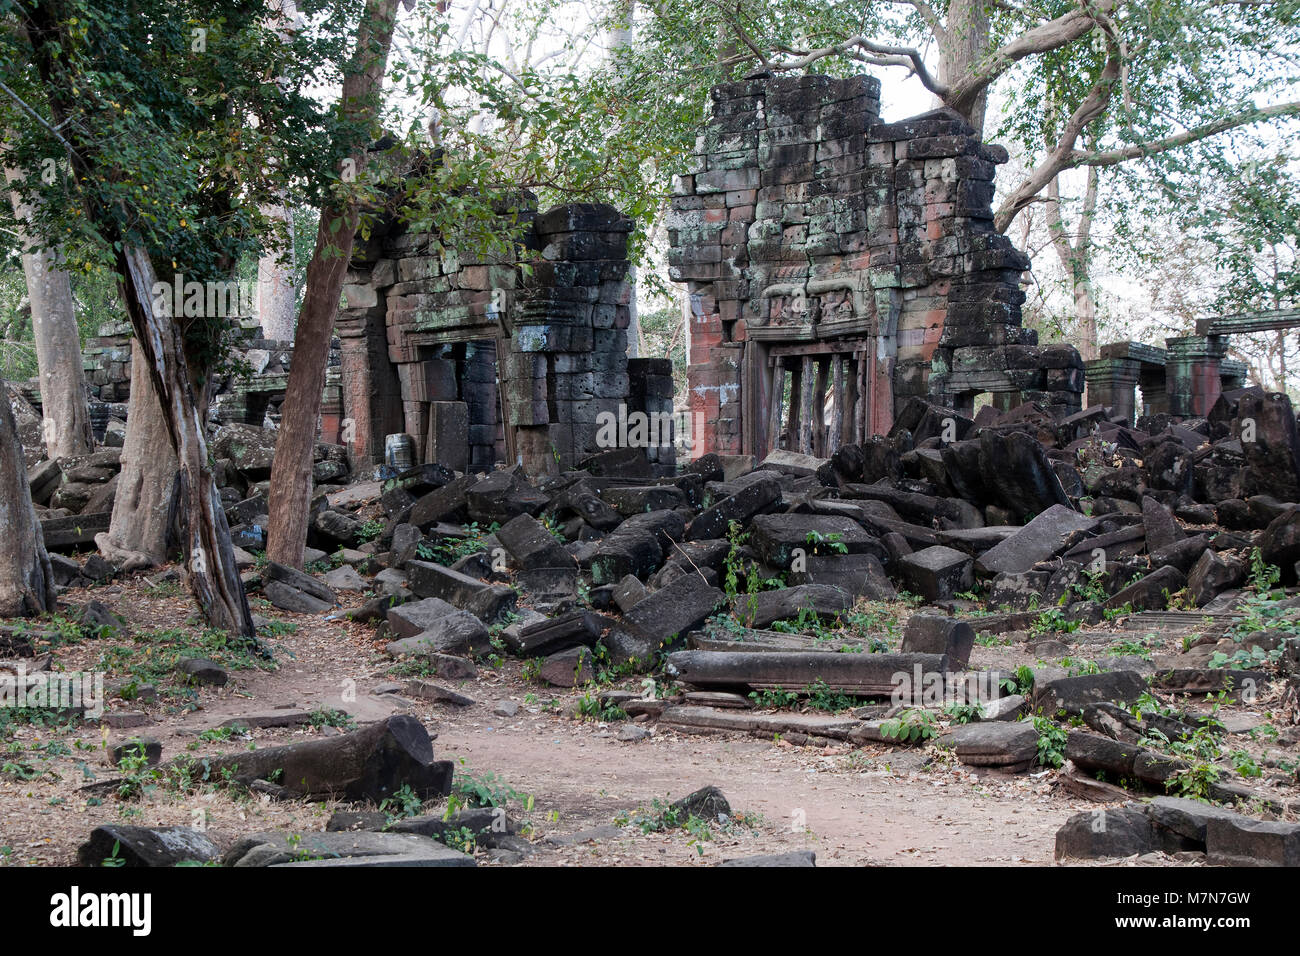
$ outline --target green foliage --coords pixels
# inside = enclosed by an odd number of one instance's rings
[[[628,719],[627,713],[614,704],[603,704],[598,694],[584,694],[577,701],[577,712],[579,716],[587,719],[604,722],[613,722]]]
[[[812,546],[812,554],[847,554],[849,549],[843,541],[843,535],[839,533],[823,534],[813,529],[806,534],[806,543]]]
[[[1031,625],[1031,632],[1036,634],[1049,633],[1071,633],[1078,630],[1082,627],[1082,621],[1069,619],[1057,608],[1051,608],[1041,613]]]
[[[1252,754],[1243,749],[1238,748],[1229,753],[1228,757],[1239,776],[1246,778],[1260,778],[1263,774],[1263,769]]]
[[[1006,691],[1008,695],[1018,694],[1027,696],[1032,690],[1035,682],[1035,675],[1031,668],[1026,665],[1021,665],[1013,673],[1012,677],[1000,679],[1000,688]]]
[[[1069,589],[1081,600],[1096,603],[1103,603],[1110,597],[1105,587],[1106,571],[1084,571],[1085,582],[1075,582]]]
[[[207,658],[228,669],[251,669],[274,670],[276,666],[270,650],[260,639],[237,636],[220,629],[183,627],[144,630],[136,632],[129,642],[113,644],[101,651],[97,666],[98,670],[130,676],[140,683],[159,685],[160,692],[165,692],[164,682],[174,677],[179,660],[192,657]]]
[[[1175,795],[1209,803],[1211,787],[1219,781],[1223,772],[1221,768],[1213,764],[1202,761],[1194,763],[1172,775],[1166,783],[1166,790]]]
[[[324,708],[311,711],[308,716],[308,721],[311,726],[319,728],[328,726],[348,730],[356,729],[356,720],[345,711],[329,708]]]
[[[1037,763],[1042,766],[1053,768],[1061,768],[1065,759],[1065,747],[1068,734],[1066,730],[1050,719],[1042,716],[1033,716],[1028,718],[1038,735],[1037,746]]]
[[[430,561],[447,566],[452,566],[462,559],[485,550],[483,539],[499,530],[500,524],[494,521],[486,530],[475,521],[463,526],[465,537],[444,536],[432,545],[422,541],[417,547],[417,555],[420,559]]]
[[[955,701],[944,705],[941,712],[951,723],[960,725],[978,720],[982,713],[982,705],[978,703],[964,703]]]
[[[1113,654],[1120,656],[1126,655],[1137,656],[1150,660],[1152,647],[1155,642],[1155,635],[1149,633],[1141,638],[1126,639],[1112,644],[1110,648]]]
[[[1098,674],[1102,672],[1097,662],[1091,659],[1078,659],[1066,656],[1060,660],[1060,664],[1067,669],[1069,676],[1076,676]]]
[[[1211,654],[1208,664],[1210,668],[1237,670],[1257,669],[1265,665],[1279,660],[1282,654],[1281,648],[1275,648],[1269,651],[1257,645],[1239,649],[1230,654],[1217,650]]]
[[[832,713],[837,713],[851,708],[857,705],[857,698],[844,693],[831,691],[829,687],[823,679],[819,678],[805,687],[804,692],[807,697],[807,705],[810,709]]]
[[[881,735],[885,738],[908,744],[918,744],[938,736],[939,726],[934,714],[924,709],[910,708],[901,712],[898,716],[882,722],[880,729]]]
[[[378,809],[386,814],[388,827],[402,819],[418,816],[423,808],[423,801],[409,785],[405,784],[381,802]]]
[[[478,773],[462,772],[454,775],[452,790],[452,795],[458,807],[474,808],[479,807],[506,807],[511,800],[521,804],[526,811],[532,811],[534,804],[534,796],[516,790],[492,772]]]
[[[788,691],[779,687],[771,689],[751,691],[748,696],[754,702],[757,707],[765,709],[781,709],[793,706],[799,702],[800,696],[797,692]]]

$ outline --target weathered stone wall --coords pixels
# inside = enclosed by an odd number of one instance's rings
[[[100,334],[87,339],[82,348],[82,361],[85,380],[92,396],[99,401],[111,403],[128,401],[130,390],[132,343],[132,333],[129,326],[119,327],[106,326],[100,329]]]
[[[486,472],[497,460],[523,464],[530,474],[567,468],[597,451],[598,416],[627,403],[629,388],[626,353],[632,291],[626,249],[632,222],[609,206],[573,203],[539,214],[525,202],[505,213],[528,224],[514,256],[495,261],[471,261],[443,248],[432,235],[407,232],[400,222],[375,235],[354,257],[337,326],[342,346],[342,439],[350,447],[354,466],[364,467],[382,460],[385,435],[403,431],[415,439],[418,458]]]
[[[1071,347],[1037,348],[1036,332],[1021,327],[1019,278],[1029,261],[992,227],[993,171],[1008,158],[1005,149],[981,143],[958,113],[943,109],[896,123],[879,122],[879,82],[870,76],[763,78],[715,87],[710,121],[697,141],[695,163],[676,185],[670,224],[672,278],[687,284],[691,299],[689,388],[692,410],[703,413],[704,433],[698,451],[763,453],[779,445],[817,453],[889,428],[896,400],[922,394],[967,411],[980,392],[1012,393],[1062,410],[1079,408],[1083,365]]]

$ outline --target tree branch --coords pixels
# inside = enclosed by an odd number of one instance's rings
[[[1120,59],[1113,45],[1111,53],[1097,81],[1066,123],[1055,145],[1044,158],[1009,195],[995,215],[995,229],[1004,233],[1017,213],[1061,171],[1071,166],[1070,160],[1075,142],[1086,126],[1102,114],[1110,103],[1114,86],[1120,74]]]
[[[1085,1],[1084,6],[1031,29],[988,54],[972,69],[952,83],[950,92],[944,97],[946,105],[966,114],[983,91],[1016,63],[1030,56],[1058,49],[1078,39],[1097,26],[1099,16],[1108,14],[1114,8],[1115,0],[1099,0],[1092,9]]]
[[[847,55],[857,59],[864,58],[857,51],[861,50],[889,60],[873,60],[867,62],[878,62],[882,65],[896,65],[908,67],[929,91],[946,100],[950,89],[934,77],[926,67],[921,53],[914,48],[880,43],[861,35],[856,35],[838,43],[810,51],[802,56],[780,62],[772,62],[765,59],[745,36],[741,40],[751,47],[763,62],[763,69],[776,72],[800,70],[821,59],[837,55]]]
[[[1264,108],[1246,107],[1232,115],[1165,138],[1118,149],[1101,151],[1072,151],[1067,158],[1066,168],[1081,166],[1111,166],[1133,159],[1154,155],[1202,140],[1232,129],[1280,116],[1300,116],[1300,101],[1292,101]]]

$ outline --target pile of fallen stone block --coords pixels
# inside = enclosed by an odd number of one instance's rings
[[[917,398],[905,405],[889,434],[840,447],[826,460],[778,450],[764,459],[706,454],[670,477],[655,477],[635,450],[612,449],[573,471],[531,478],[516,467],[477,476],[426,463],[380,480],[323,488],[313,500],[308,572],[255,561],[270,452],[247,426],[224,428],[215,445],[227,468],[228,514],[249,588],[288,612],[343,615],[374,624],[390,655],[446,680],[475,676],[476,660],[492,653],[530,659],[537,678],[558,687],[584,687],[600,673],[651,674],[656,693],[597,688],[600,699],[639,723],[636,740],[648,725],[689,733],[779,734],[789,742],[898,747],[909,743],[908,715],[954,702],[978,705],[960,722],[921,735],[976,771],[1022,772],[1043,762],[1037,716],[1066,732],[1060,783],[1068,792],[1105,802],[1165,793],[1190,763],[1151,743],[1234,733],[1196,709],[1191,698],[1238,704],[1266,696],[1283,726],[1281,746],[1294,746],[1300,668],[1300,598],[1292,596],[1300,553],[1300,452],[1294,413],[1286,396],[1247,390],[1225,394],[1207,420],[1144,419],[1132,428],[1096,407],[1058,418],[1029,403],[1006,413],[985,407],[973,419]],[[1091,648],[1092,669],[1040,665],[1025,679],[990,681],[971,661],[978,636],[1021,640],[1040,663]],[[1283,762],[1255,783],[1213,774],[1203,796],[1286,816],[1300,808]],[[902,599],[913,605],[899,641],[841,624],[862,603]],[[1154,657],[1110,649],[1125,633],[1172,628],[1183,638],[1182,652]],[[762,695],[841,695],[856,705],[831,712],[772,710]],[[1249,610],[1270,591],[1267,614]],[[1045,614],[1069,627],[1042,629]],[[1259,627],[1237,627],[1252,612]]]

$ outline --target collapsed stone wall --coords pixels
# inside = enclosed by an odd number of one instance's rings
[[[497,461],[521,464],[531,474],[563,470],[600,451],[597,440],[601,415],[627,415],[630,388],[626,339],[632,293],[627,252],[630,219],[603,204],[569,204],[539,214],[527,197],[502,214],[527,225],[513,257],[471,259],[443,246],[436,235],[409,231],[400,221],[376,232],[354,257],[337,326],[342,346],[342,387],[339,431],[357,468],[382,461],[386,435],[403,432],[414,438],[416,461],[437,461],[459,470],[486,471]]]
[[[925,395],[968,414],[978,393],[994,392],[1003,408],[1030,399],[1056,411],[1078,410],[1083,386],[1082,361],[1071,346],[1038,347],[1036,332],[1022,327],[1020,276],[1029,260],[994,229],[992,208],[994,168],[1008,159],[1005,148],[982,143],[960,115],[946,108],[896,123],[879,121],[879,82],[870,76],[758,78],[714,88],[709,123],[697,140],[695,162],[675,185],[670,223],[670,277],[686,284],[690,295],[690,402],[705,426],[696,450],[764,454],[778,446],[827,455],[837,444],[889,430],[896,400]]]

